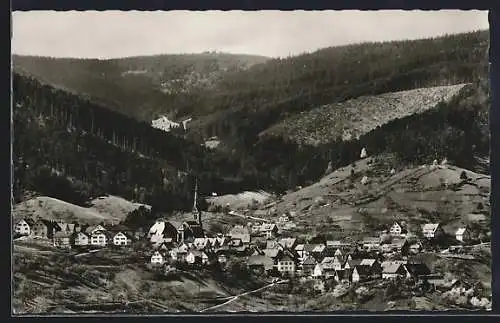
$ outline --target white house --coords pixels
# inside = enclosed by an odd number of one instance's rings
[[[398,277],[405,277],[408,273],[404,266],[405,262],[401,261],[387,261],[382,263],[381,268],[382,266],[382,279],[394,279]]]
[[[130,240],[123,232],[119,232],[113,236],[113,244],[116,245],[126,245],[130,244],[131,241]]]
[[[91,234],[90,240],[90,244],[94,246],[106,246],[107,242],[107,235],[102,231],[93,231],[95,232]]]
[[[106,227],[105,229],[102,225],[98,225],[96,226],[92,226],[87,228],[86,232],[92,235],[97,232],[99,231],[101,232],[106,231]]]
[[[470,240],[470,234],[469,230],[465,227],[461,227],[460,229],[459,227],[455,233],[455,239],[461,242],[465,242],[469,240]]]
[[[19,220],[15,225],[14,232],[21,235],[30,235],[31,231],[31,227],[29,223],[27,222],[30,220],[26,220],[22,219],[23,220]]]
[[[74,235],[73,242],[75,246],[85,246],[89,245],[90,241],[89,237],[86,233],[82,232],[79,232]]]
[[[424,237],[430,239],[437,238],[444,233],[439,223],[430,223],[428,224],[424,224],[422,227],[422,232]]]
[[[155,251],[151,257],[150,262],[152,263],[150,264],[160,265],[164,263],[164,258],[160,252],[159,251]]]
[[[312,277],[317,278],[322,277],[323,275],[323,268],[321,264],[316,264],[312,273]]]
[[[204,252],[202,252],[195,250],[191,250],[193,251],[188,252],[186,256],[186,262],[190,264],[199,263],[204,264],[208,263],[209,257],[208,259],[208,255]]]
[[[404,228],[403,228],[402,224],[401,224],[396,221],[396,223],[395,221],[391,227],[390,226],[389,232],[391,236],[398,236],[398,237],[402,236],[404,232]]]

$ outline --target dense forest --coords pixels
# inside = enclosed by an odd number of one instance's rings
[[[137,119],[149,121],[161,114],[169,115],[175,111],[177,106],[188,100],[192,92],[202,88],[210,88],[220,80],[223,74],[243,70],[255,64],[267,61],[266,57],[247,55],[238,55],[210,52],[199,54],[159,55],[106,60],[40,57],[13,55],[13,62],[14,70],[20,73],[30,75],[47,83],[70,92],[87,96],[94,102]]]
[[[334,168],[348,165],[358,159],[361,147],[367,147],[369,153],[395,152],[401,163],[422,163],[446,157],[457,165],[472,169],[475,165],[474,156],[487,156],[489,147],[488,133],[487,32],[477,32],[425,40],[363,44],[329,48],[312,53],[284,59],[274,59],[245,68],[226,69],[211,86],[199,87],[188,93],[163,93],[168,99],[158,97],[165,108],[179,117],[190,115],[198,116],[193,122],[194,128],[187,133],[180,130],[168,133],[152,128],[148,122],[143,122],[130,104],[126,107],[121,104],[138,91],[127,91],[122,82],[114,83],[114,90],[107,92],[108,81],[102,67],[110,62],[86,60],[89,67],[78,67],[90,75],[72,78],[69,84],[62,75],[70,75],[74,64],[66,64],[67,69],[58,69],[59,59],[21,57],[15,69],[23,74],[14,74],[14,127],[15,195],[19,200],[24,190],[32,190],[82,205],[90,198],[103,192],[151,204],[158,210],[167,211],[191,208],[193,177],[199,178],[201,195],[233,193],[245,190],[265,189],[280,192],[316,181],[323,175],[329,164]],[[473,85],[454,99],[422,114],[406,116],[379,127],[356,140],[331,142],[317,147],[297,144],[282,137],[258,136],[264,129],[288,116],[326,103],[337,102],[362,95],[417,88],[423,86],[444,85],[469,82]],[[163,63],[145,59],[136,64],[137,57],[114,61],[115,76],[124,71],[145,68],[151,70],[160,69]],[[216,134],[223,139],[225,149],[211,150],[202,147],[203,139]],[[92,97],[92,91],[82,91],[85,96],[69,93],[81,88],[85,82],[89,83],[87,90],[99,86],[102,93],[109,93],[106,98]],[[185,75],[186,70],[168,68],[170,77]],[[43,59],[52,60],[52,69],[37,67]],[[104,73],[101,82],[93,82],[100,72]],[[117,102],[113,108],[104,103],[113,101]],[[150,112],[155,109],[140,107]]]

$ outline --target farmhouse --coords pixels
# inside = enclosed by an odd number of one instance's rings
[[[430,269],[425,264],[421,263],[406,263],[408,264],[404,265],[407,272],[406,278],[410,278],[419,279],[430,274]]]
[[[435,239],[440,237],[444,232],[439,223],[432,223],[428,224],[424,224],[422,227],[422,233],[425,238],[430,239]]]
[[[108,231],[102,225],[99,225],[95,226],[90,226],[86,228],[85,232],[90,235],[94,234],[96,232],[101,232]]]
[[[312,274],[314,271],[315,266],[317,265],[317,262],[313,257],[309,257],[303,261],[302,266],[302,270],[303,274],[307,276],[312,275]]]
[[[465,227],[461,227],[456,230],[455,235],[456,240],[462,242],[466,242],[470,241],[470,231]]]
[[[164,258],[162,254],[158,251],[155,251],[151,257],[150,262],[154,265],[160,265],[164,263]]]
[[[98,231],[94,230],[90,237],[90,244],[94,246],[98,246],[103,247],[107,245],[109,238],[106,232],[104,231]]]
[[[405,277],[407,276],[407,272],[404,266],[404,262],[394,261],[390,261],[386,262],[382,262],[382,279],[395,279],[399,277]]]
[[[85,246],[89,245],[90,241],[89,237],[86,233],[82,232],[78,232],[74,234],[73,235],[73,244],[76,246]]]
[[[396,221],[396,222],[393,223],[389,230],[389,234],[392,236],[400,237],[406,233],[406,230],[401,223]]]
[[[278,258],[277,264],[277,268],[279,272],[283,274],[287,274],[292,276],[295,274],[296,268],[296,263],[294,258],[292,254],[287,252],[282,255],[282,256]]]
[[[274,263],[273,259],[270,258],[264,255],[257,255],[253,256],[249,256],[247,263],[248,268],[254,271],[262,272],[263,273],[273,269],[275,263]]]
[[[53,227],[50,223],[49,221],[43,220],[38,220],[38,221],[34,223],[31,227],[31,236],[41,238],[49,238],[53,237]]]
[[[372,271],[369,265],[358,265],[354,267],[352,274],[352,282],[357,282],[366,281],[372,278]]]
[[[267,238],[271,238],[275,236],[276,235],[278,231],[278,227],[275,224],[263,223],[260,228],[260,233],[264,234]]]
[[[188,252],[186,256],[186,262],[190,264],[207,264],[209,260],[209,259],[208,255],[204,252],[203,252],[196,250],[192,250]]]
[[[66,232],[59,231],[54,234],[53,241],[53,245],[57,247],[66,248],[70,248],[71,246],[71,234]]]
[[[117,232],[113,237],[113,243],[115,246],[122,245],[130,245],[131,243],[131,238],[126,235],[126,234],[122,232]]]
[[[21,219],[16,223],[14,228],[14,232],[20,235],[30,235],[31,233],[31,227],[33,226],[34,222],[30,219]]]

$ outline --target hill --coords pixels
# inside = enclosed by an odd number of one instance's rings
[[[301,144],[312,145],[326,144],[340,139],[346,141],[352,138],[357,138],[393,120],[420,113],[436,107],[438,103],[448,102],[464,88],[466,84],[425,88],[403,91],[386,93],[375,96],[363,96],[339,103],[326,105],[293,116],[282,121],[262,132],[259,136],[269,135],[286,137]]]
[[[481,225],[484,230],[490,230],[489,198],[490,186],[490,176],[479,174],[451,165],[438,166],[428,165],[417,165],[410,167],[397,164],[397,160],[392,155],[379,155],[357,161],[350,166],[340,168],[325,176],[319,181],[311,185],[287,194],[278,199],[274,207],[276,214],[288,213],[297,214],[294,218],[301,233],[322,234],[338,238],[353,237],[362,231],[371,232],[385,229],[395,221],[404,221],[409,226],[415,228],[425,222],[439,221],[450,233],[461,224]],[[368,184],[363,184],[361,179],[366,176],[368,180]],[[398,171],[391,174],[393,168]]]
[[[133,203],[118,197],[112,196],[101,197],[91,201],[89,207],[83,207],[53,198],[44,196],[39,196],[32,199],[24,201],[13,206],[12,214],[14,219],[27,217],[32,218],[40,218],[52,221],[65,221],[69,223],[75,221],[94,225],[102,222],[109,223],[118,223],[124,220],[128,214],[134,210],[139,208],[140,204]]]
[[[211,89],[218,83],[225,73],[246,69],[253,65],[267,61],[266,57],[246,55],[237,55],[221,53],[204,53],[201,54],[163,55],[134,57],[102,60],[94,59],[78,59],[25,56],[13,55],[13,67],[16,72],[35,77],[41,81],[67,91],[85,96],[93,101],[104,105],[109,108],[140,120],[150,121],[162,114],[175,114],[176,100],[183,100],[184,96],[201,89]]]

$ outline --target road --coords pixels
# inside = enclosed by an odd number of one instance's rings
[[[199,312],[204,312],[218,308],[226,305],[236,300],[240,297],[248,295],[265,289],[274,286],[274,285],[283,283],[289,281],[287,280],[279,280],[281,281],[274,282],[254,290],[249,291],[233,296],[232,298],[225,302],[202,310]]]

